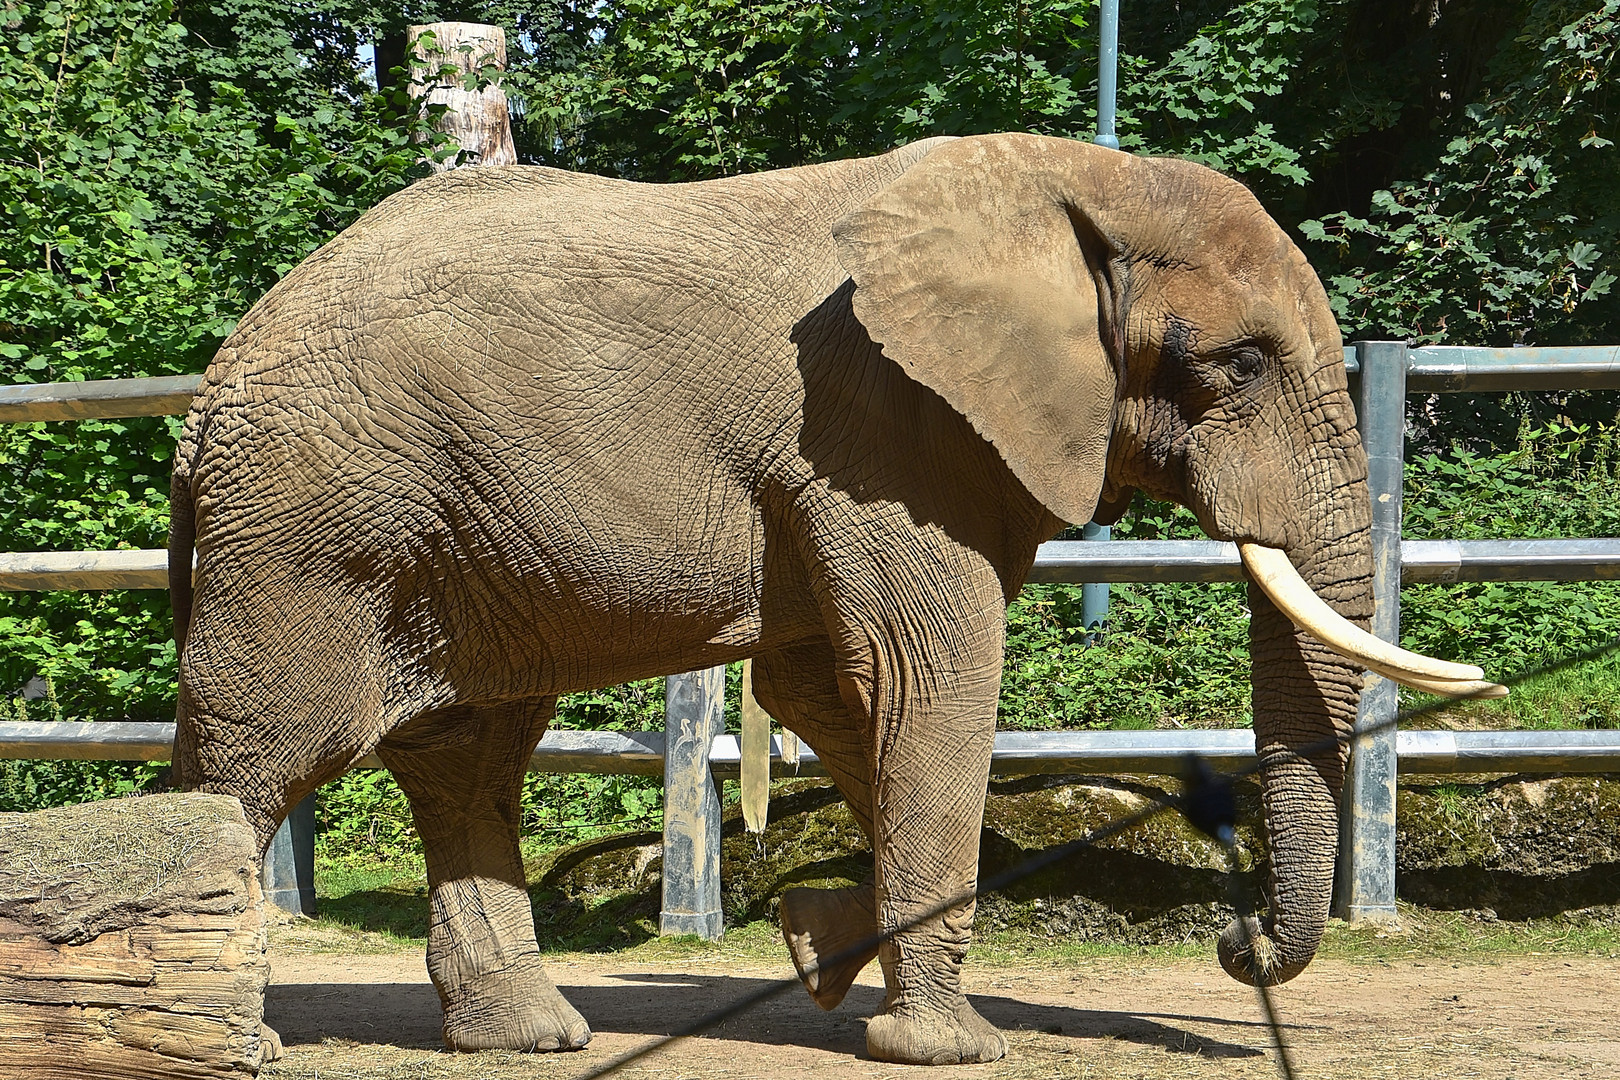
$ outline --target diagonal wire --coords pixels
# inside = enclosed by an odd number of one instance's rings
[[[911,920],[890,930],[869,936],[821,961],[817,969],[833,968],[866,955],[895,936],[915,928],[962,904],[1007,886],[1175,807],[1173,802],[1156,800],[1154,805],[1113,821],[1077,840],[1042,852],[984,881],[977,889],[967,890],[933,906]],[[769,984],[701,1017],[682,1028],[604,1062],[601,1067],[582,1076],[579,1080],[598,1080],[681,1039],[700,1034],[800,984],[800,979],[794,975]]]
[[[1228,880],[1248,946],[1253,947],[1252,919],[1243,915],[1250,898],[1240,894],[1232,856],[1235,851],[1232,829],[1220,830],[1223,823],[1200,820],[1203,811],[1195,803],[1199,785],[1230,789],[1232,782],[1252,776],[1265,768],[1259,761],[1229,774],[1215,774],[1198,755],[1190,755],[1189,792],[1183,798],[1153,797],[1153,805],[1115,820],[1074,841],[1045,850],[959,894],[937,904],[902,925],[864,939],[822,961],[817,967],[830,968],[869,954],[874,948],[971,900],[995,892],[1145,822],[1167,810],[1176,810],[1227,848],[1229,864]],[[795,975],[766,985],[702,1016],[678,1030],[616,1056],[578,1079],[594,1080],[611,1075],[677,1041],[703,1033],[801,984]],[[1356,742],[1407,721],[1441,712],[1463,698],[1443,697],[1342,735],[1330,736],[1291,751],[1305,758]],[[1282,1025],[1269,989],[1257,978],[1255,988],[1272,1037],[1279,1073],[1286,1080],[1294,1080],[1295,1074]],[[1620,650],[1620,636],[1605,644],[1502,680],[1510,688],[1537,677],[1574,667]]]

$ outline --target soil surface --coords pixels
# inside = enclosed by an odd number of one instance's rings
[[[882,1004],[881,980],[874,964],[836,1012],[822,1013],[798,986],[699,1038],[682,1039],[617,1074],[637,1077],[874,1078],[1034,1080],[1038,1078],[1270,1078],[1280,1075],[1255,991],[1228,980],[1212,961],[1145,961],[1105,958],[1011,966],[969,965],[963,982],[976,1008],[1010,1036],[1010,1055],[994,1065],[924,1069],[873,1062],[865,1055],[865,1018]],[[1273,992],[1298,1077],[1337,1078],[1572,1080],[1620,1077],[1620,1033],[1615,1024],[1616,959],[1530,955],[1487,963],[1408,960],[1355,962],[1319,960],[1299,979]],[[440,1011],[420,954],[307,955],[273,949],[274,972],[264,1015],[285,1041],[287,1056],[262,1072],[270,1080],[303,1080],[545,1077],[584,1080],[620,1054],[640,1048],[714,1010],[791,975],[788,963],[699,958],[657,962],[576,953],[551,960],[551,976],[591,1023],[596,1038],[583,1052],[562,1055],[450,1054],[439,1048]]]

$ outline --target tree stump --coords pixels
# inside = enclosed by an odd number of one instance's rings
[[[516,164],[517,158],[511,132],[507,98],[497,79],[476,89],[466,89],[466,81],[475,81],[488,69],[506,69],[505,31],[499,26],[458,22],[413,25],[408,30],[411,76],[410,95],[421,108],[442,103],[447,109],[435,124],[468,154],[469,164],[491,166]],[[433,165],[438,172],[456,166],[454,159]]]
[[[237,799],[216,795],[172,794],[108,801],[26,814],[0,813],[0,1076],[12,1080],[168,1080],[253,1075],[260,1065],[263,1001],[268,975],[264,913],[256,845]]]

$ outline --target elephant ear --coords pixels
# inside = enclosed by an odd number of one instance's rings
[[[1119,247],[1098,224],[1093,210],[1099,193],[1130,182],[1130,156],[1068,140],[1021,135],[960,138],[935,149],[874,198],[833,226],[841,263],[855,283],[853,310],[885,355],[952,405],[994,446],[1031,493],[1060,518],[1074,523],[1090,520],[1102,490],[1117,380],[1122,373],[1127,269]]]

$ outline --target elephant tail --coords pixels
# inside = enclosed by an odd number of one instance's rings
[[[168,578],[177,659],[183,655],[190,624],[193,596],[193,556],[195,536],[195,510],[185,444],[177,451],[171,479],[170,527],[168,549]]]

